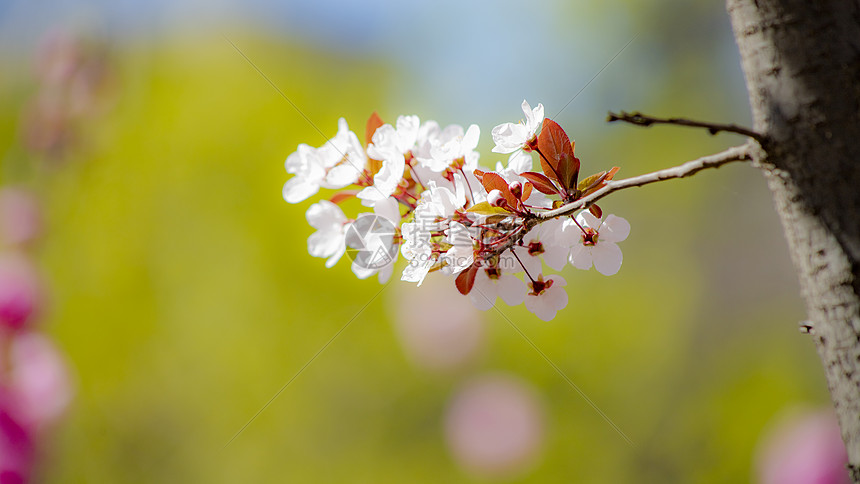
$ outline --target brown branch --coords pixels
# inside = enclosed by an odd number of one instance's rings
[[[607,118],[607,122],[621,121],[633,124],[639,126],[648,127],[655,124],[668,124],[692,127],[703,128],[707,129],[710,134],[714,135],[721,131],[734,133],[749,137],[757,141],[761,144],[764,142],[764,136],[750,129],[733,124],[726,124],[703,122],[685,119],[686,118],[659,118],[643,114],[638,112],[628,113],[623,111],[619,114],[609,112]]]
[[[625,179],[609,181],[604,187],[585,197],[553,210],[535,214],[538,219],[545,220],[570,215],[577,210],[584,209],[604,197],[618,190],[634,187],[638,187],[653,183],[670,179],[689,177],[704,169],[711,168],[717,168],[725,164],[736,161],[747,161],[751,159],[749,147],[744,145],[726,149],[725,151],[690,161],[678,166]]]
[[[533,217],[524,219],[521,223],[525,229],[502,244],[494,248],[494,253],[499,254],[518,244],[527,233],[536,226],[548,220],[570,215],[579,210],[587,208],[598,200],[616,191],[633,187],[638,187],[653,183],[670,179],[689,177],[702,170],[709,168],[717,168],[728,163],[738,161],[747,161],[751,159],[749,145],[741,145],[718,153],[693,160],[678,166],[630,178],[608,181],[604,187],[587,196],[558,208],[544,212],[535,213]]]

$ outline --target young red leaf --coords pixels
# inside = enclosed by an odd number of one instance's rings
[[[619,170],[619,167],[614,167],[608,172],[604,171],[589,177],[581,182],[579,188],[582,192],[582,196],[586,196],[604,187],[608,181],[610,181]]]
[[[533,188],[533,184],[529,182],[525,182],[523,185],[522,194],[521,200],[524,201],[528,200],[532,192]]]
[[[602,171],[586,178],[579,183],[578,189],[582,191],[586,191],[598,185],[604,181],[607,174],[607,171]]]
[[[379,127],[381,127],[384,123],[380,117],[379,117],[378,113],[374,111],[368,120],[366,125],[365,138],[365,147],[370,144],[371,144],[373,135]]]
[[[488,193],[495,189],[499,190],[507,202],[509,207],[513,209],[517,207],[517,200],[512,193],[507,182],[499,175],[493,172],[487,172],[482,175],[481,182]]]
[[[558,123],[548,118],[543,121],[540,134],[538,138],[538,146],[541,156],[541,165],[545,174],[560,183],[564,189],[570,188],[570,181],[574,173],[578,172],[578,164],[575,160],[573,149],[568,136]]]
[[[606,181],[612,180],[614,176],[620,169],[621,168],[616,166],[609,170],[609,171],[605,180]]]
[[[533,184],[535,189],[547,195],[554,195],[559,194],[558,190],[549,178],[541,173],[533,172],[524,172],[519,175],[524,177]]]
[[[474,169],[473,172],[474,175],[478,181],[483,183],[483,175],[486,173],[481,170],[477,169]]]
[[[377,113],[374,111],[368,120],[366,125],[365,138],[365,147],[371,144],[373,135],[379,127],[381,127],[384,123]],[[371,175],[375,175],[380,170],[382,165],[382,161],[368,157],[367,168]]]
[[[460,293],[464,295],[468,295],[472,289],[475,281],[475,279],[479,266],[475,264],[463,271],[456,277],[455,282],[457,288]]]
[[[350,190],[348,191],[342,191],[337,193],[330,198],[330,202],[337,204],[356,196],[358,192],[357,190]]]
[[[490,205],[491,204],[485,201],[484,202],[480,202],[470,207],[466,211],[470,213],[475,213],[481,215],[508,215],[511,213],[503,208]]]
[[[594,204],[593,203],[590,207],[589,205],[589,210],[596,218],[600,219],[602,216],[602,210],[598,205]]]
[[[562,179],[566,181],[563,185],[568,189],[572,188],[576,188],[580,165],[580,160],[574,156],[570,156],[566,154],[562,154],[562,160],[559,165],[559,169]]]

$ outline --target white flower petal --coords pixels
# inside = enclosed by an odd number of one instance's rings
[[[604,275],[608,276],[616,274],[619,271],[622,264],[622,251],[615,243],[601,240],[592,248],[592,254],[594,261],[595,268]]]
[[[286,182],[283,188],[282,193],[284,200],[289,203],[298,203],[303,201],[310,197],[319,191],[319,184],[316,182],[300,176],[296,176]]]
[[[344,163],[332,167],[325,176],[324,181],[325,187],[335,189],[342,188],[356,183],[361,173],[361,167],[355,166],[349,161],[345,161]]]
[[[624,241],[628,237],[630,230],[630,223],[625,219],[610,213],[599,230],[599,241],[618,242]]]
[[[351,268],[354,274],[360,279],[365,279],[371,276],[377,272],[377,269],[367,268],[363,267],[355,261],[353,261]]]
[[[480,310],[485,311],[493,307],[496,297],[496,288],[494,283],[487,275],[485,270],[479,270],[476,275],[474,284],[472,290],[469,294],[470,299],[475,307]]]
[[[314,257],[329,257],[337,252],[340,246],[344,245],[344,239],[342,234],[334,231],[324,231],[320,230],[310,235],[308,239],[308,253]]]
[[[512,248],[524,266],[529,275],[535,277],[542,272],[542,263],[540,255],[535,256],[529,255],[527,247],[516,246]],[[519,262],[515,262],[519,265]]]
[[[423,282],[430,269],[435,262],[435,260],[431,259],[428,252],[426,257],[417,257],[410,260],[403,272],[401,278],[402,281],[411,282],[416,282],[419,287]]]
[[[525,99],[521,105],[521,108],[526,118],[526,125],[532,124],[534,120],[534,113],[529,103]]]
[[[532,111],[532,116],[530,120],[533,125],[529,127],[533,130],[536,131],[542,123],[544,119],[544,106],[540,102]]]
[[[576,216],[576,220],[584,227],[591,228],[596,230],[600,225],[601,221],[588,211],[583,211]]]
[[[408,116],[399,116],[396,122],[396,129],[398,137],[397,144],[399,150],[404,154],[413,148],[418,138],[420,123],[418,116],[412,115]]]
[[[570,251],[569,248],[561,246],[544,244],[545,252],[542,254],[544,262],[553,269],[558,270],[562,270],[567,263]]]
[[[343,242],[338,246],[337,250],[333,252],[326,262],[325,265],[326,268],[330,268],[334,266],[344,254],[346,248],[345,241],[341,241]]]
[[[546,277],[545,280],[552,280],[553,282],[553,287],[563,287],[567,285],[566,281],[562,276],[555,274],[553,274]]]
[[[384,284],[389,280],[393,272],[394,266],[393,260],[392,262],[379,270],[378,277],[379,283]]]
[[[522,148],[527,139],[528,131],[526,127],[521,124],[505,123],[494,127],[491,133],[496,146],[491,151],[498,153],[509,153]]]
[[[392,197],[389,197],[384,200],[377,202],[374,206],[374,213],[379,216],[386,218],[395,225],[398,225],[401,219],[399,208],[399,204],[396,199]]]
[[[505,250],[499,257],[498,268],[505,274],[516,274],[524,271],[523,270],[522,265],[517,261],[510,250]]]
[[[533,158],[531,154],[522,150],[517,150],[511,154],[508,161],[507,168],[518,174],[528,171],[532,171],[533,167]]]
[[[576,243],[571,249],[569,259],[572,265],[573,265],[579,269],[586,270],[591,268],[593,260],[592,252],[593,250],[593,246],[586,247],[580,243]]]
[[[478,125],[472,123],[469,127],[460,143],[461,149],[461,155],[465,155],[467,150],[468,151],[474,150],[477,146],[479,141],[480,133],[480,129]]]
[[[328,200],[322,200],[309,207],[306,213],[306,219],[311,226],[319,230],[341,225],[346,219],[345,215],[338,205]]]
[[[571,246],[578,243],[581,239],[582,230],[577,226],[572,218],[566,216],[562,225],[562,233],[559,240],[565,245]]]
[[[446,262],[447,266],[443,268],[443,272],[450,275],[457,274],[470,267],[474,261],[474,252],[472,248],[457,247],[455,246],[447,251],[442,257],[442,260]]]
[[[541,296],[528,295],[524,301],[527,309],[534,314],[540,319],[547,322],[553,319],[557,311],[550,306]]]
[[[498,294],[507,305],[512,306],[516,306],[524,302],[528,289],[526,285],[522,280],[515,276],[510,274],[502,274],[496,282]]]

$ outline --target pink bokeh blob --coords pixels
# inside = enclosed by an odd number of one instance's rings
[[[543,407],[534,390],[525,382],[512,376],[497,374],[492,374],[479,377],[466,383],[452,398],[445,417],[445,431],[447,443],[455,460],[469,473],[482,478],[502,478],[515,477],[529,470],[536,462],[542,447],[545,431]]]
[[[38,273],[30,260],[18,254],[8,253],[0,257],[0,325],[17,330],[23,327],[32,321],[37,310],[41,299],[41,291]]]
[[[22,421],[33,428],[41,428],[54,422],[61,416],[69,404],[73,395],[72,386],[66,363],[59,351],[48,337],[36,332],[23,332],[16,335],[11,344],[11,378],[10,389]]]
[[[822,411],[805,411],[782,418],[764,438],[760,444],[757,461],[758,481],[762,484],[849,484],[850,480],[846,466],[848,459],[835,416],[829,409]]]
[[[442,371],[459,368],[469,363],[479,354],[485,339],[485,331],[482,313],[473,307],[468,298],[458,293],[451,279],[434,280],[429,277],[420,288],[409,286],[401,288],[396,301],[395,314],[396,328],[406,355],[415,365],[428,370]]]
[[[16,246],[26,244],[37,238],[41,231],[42,223],[39,204],[34,194],[28,190],[23,188],[8,187],[0,189],[0,236],[5,244]]]

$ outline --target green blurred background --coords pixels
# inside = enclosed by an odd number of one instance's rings
[[[740,143],[737,137],[672,127],[645,129],[603,123],[607,110],[639,110],[653,114],[749,124],[746,94],[724,5],[716,1],[588,2],[454,2],[418,3],[325,1],[309,3],[257,1],[251,2],[62,2],[48,7],[24,1],[0,2],[0,156],[4,183],[37,189],[45,205],[47,232],[36,253],[52,294],[43,326],[66,354],[75,375],[76,397],[64,422],[53,432],[40,471],[42,482],[250,482],[401,483],[486,482],[460,467],[445,442],[443,423],[449,402],[464,381],[487,372],[504,372],[528,382],[542,398],[546,431],[539,459],[507,482],[739,482],[753,480],[756,446],[773,419],[794,405],[827,405],[827,392],[812,343],[796,329],[804,314],[786,246],[763,180],[754,168],[737,164],[678,181],[617,193],[602,204],[604,211],[626,217],[633,227],[618,276],[566,269],[571,304],[547,324],[520,307],[499,308],[637,444],[629,446],[508,323],[494,310],[483,314],[483,349],[467,363],[442,372],[415,364],[398,334],[403,298],[423,295],[403,282],[357,281],[345,260],[329,271],[306,251],[308,201],[295,207],[282,201],[283,161],[302,141],[318,147],[325,140],[231,44],[243,53],[328,137],[342,115],[358,133],[373,110],[389,121],[404,113],[448,123],[481,125],[482,164],[492,166],[500,157],[491,153],[491,127],[521,118],[520,101],[542,102],[575,140],[585,171],[619,165],[623,177],[663,168]],[[35,90],[32,65],[39,37],[60,26],[105,47],[110,73],[104,112],[77,125],[74,145],[58,160],[28,152],[21,143],[21,116]],[[352,323],[228,447],[224,444],[359,311]]]

